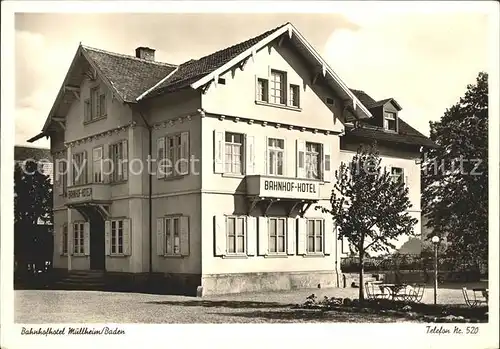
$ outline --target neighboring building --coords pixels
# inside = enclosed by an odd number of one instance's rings
[[[49,136],[56,165],[59,159],[68,158],[79,164],[87,160],[90,165],[80,178],[70,166],[68,175],[56,178],[54,191],[55,239],[54,267],[72,270],[95,269],[135,277],[152,272],[164,275],[167,283],[197,288],[200,294],[209,294],[304,287],[337,286],[342,250],[330,217],[313,208],[317,205],[328,205],[335,168],[347,158],[358,131],[345,131],[350,119],[368,120],[377,119],[376,112],[347,87],[292,24],[288,23],[251,39],[196,60],[190,60],[178,66],[154,61],[154,49],[137,47],[136,58],[80,45],[41,133],[29,141]],[[413,159],[419,152],[413,143],[405,153],[398,140],[412,138],[402,133],[411,130],[422,145],[428,144],[426,138],[399,120],[399,131],[379,131],[388,141],[387,150],[395,159],[394,165],[406,169],[413,199],[419,196],[418,166]],[[155,159],[200,159],[192,166],[184,162],[171,174],[134,171],[134,166],[116,166],[110,175],[100,159],[141,159],[145,161],[150,156]]]

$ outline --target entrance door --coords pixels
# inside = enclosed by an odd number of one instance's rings
[[[96,210],[98,209],[92,209],[92,213],[90,216],[90,269],[95,270],[105,270],[105,225],[103,217]]]

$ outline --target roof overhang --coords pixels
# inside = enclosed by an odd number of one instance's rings
[[[298,46],[299,50],[308,54],[309,61],[321,68],[323,76],[331,87],[345,100],[350,100],[352,103],[352,108],[356,117],[362,119],[371,118],[372,114],[351,91],[347,86],[333,70],[315,50],[292,24],[289,23],[284,26],[260,41],[228,62],[204,77],[191,84],[192,89],[197,89],[210,82],[229,70],[240,62],[253,56],[256,52],[264,47],[274,40],[282,35],[288,35],[294,44]]]

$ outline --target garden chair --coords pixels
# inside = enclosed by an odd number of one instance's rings
[[[487,300],[485,299],[478,299],[476,295],[476,290],[474,290],[473,294],[473,298],[470,298],[469,295],[468,291],[466,287],[463,287],[462,290],[465,302],[469,307],[476,307],[487,304]]]
[[[422,300],[425,288],[425,285],[415,284],[413,285],[409,285],[406,289],[405,296],[404,300],[406,301],[419,303]]]
[[[389,297],[389,294],[384,292],[383,288],[379,286],[383,283],[379,282],[366,282],[365,285],[365,291],[368,299],[385,299]]]

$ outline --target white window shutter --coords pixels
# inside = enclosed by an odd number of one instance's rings
[[[69,222],[68,225],[67,232],[68,230],[68,255],[72,255],[74,254],[74,250],[73,246],[74,242],[74,226],[73,222]]]
[[[157,233],[156,242],[157,254],[158,256],[162,256],[166,253],[164,249],[165,245],[164,238],[165,238],[164,225],[165,219],[163,218],[157,218],[156,222],[157,224]]]
[[[297,253],[300,255],[305,255],[307,251],[306,249],[307,241],[307,219],[302,217],[297,219],[297,232],[298,230]]]
[[[288,217],[287,220],[287,237],[286,235],[287,243],[287,254],[290,255],[294,255],[296,250],[295,246],[296,240],[296,219],[294,218]]]
[[[225,148],[224,139],[225,135],[224,131],[214,131],[214,172],[217,173],[223,173],[224,171]]]
[[[89,254],[90,256],[90,224],[89,222],[85,222],[84,225],[84,255],[88,256]]]
[[[123,220],[123,242],[122,240],[123,246],[123,251],[124,255],[131,255],[131,219],[127,219],[129,218]]]
[[[264,168],[262,172],[263,173],[267,175],[271,174],[270,173],[269,168],[269,149],[268,151],[269,145],[269,138],[267,137],[265,137],[265,141],[264,156]]]
[[[258,217],[258,255],[263,256],[267,255],[268,253],[269,238],[268,231],[268,218],[266,217]]]
[[[247,255],[252,256],[256,254],[257,232],[257,221],[256,217],[251,216],[247,216],[246,220],[247,248]]]
[[[227,237],[226,236],[226,217],[222,215],[215,215],[214,218],[214,230],[215,246],[215,250],[214,252],[215,256],[224,256],[226,253],[226,241]]]
[[[87,151],[83,151],[83,170],[81,174],[81,175],[83,178],[82,182],[83,184],[87,184],[89,182],[88,179],[89,170],[88,172],[89,164],[88,155]]]
[[[64,254],[64,230],[65,226],[63,224],[60,228],[59,243],[59,254],[62,255]]]
[[[166,159],[165,152],[165,137],[161,137],[157,139],[156,144],[156,153],[157,173],[157,179],[161,179],[165,177],[165,166],[161,167],[161,162],[164,162],[165,157]]]
[[[111,222],[108,220],[106,220],[105,223],[105,253],[107,256],[111,255]]]
[[[123,180],[127,180],[128,178],[128,170],[129,166],[128,159],[128,142],[129,141],[125,140],[123,141],[122,142],[122,156],[123,160],[122,164]]]
[[[187,175],[189,172],[189,162],[188,164],[189,158],[189,132],[182,132],[181,135],[181,163],[179,164],[180,172],[181,175]]]
[[[189,217],[187,216],[181,216],[180,219],[180,252],[182,256],[188,256],[190,251],[190,234]]]
[[[301,140],[297,140],[296,143],[296,176],[299,178],[305,178],[306,176],[305,161],[305,141]]]
[[[102,169],[103,173],[103,182],[105,183],[109,183],[110,181],[110,158],[109,160],[110,154],[110,150],[109,152],[110,145],[104,145],[103,148],[103,165]]]
[[[329,217],[325,219],[324,224],[324,254],[326,255],[330,255],[334,249],[334,248],[333,244],[335,240],[334,237],[334,227],[333,220]]]
[[[282,164],[283,172],[283,176],[287,176],[288,175],[287,164],[287,158],[288,154],[287,149],[287,139],[285,138],[284,137],[283,142],[284,149],[283,152]],[[294,174],[290,175],[293,176],[293,175]]]
[[[341,253],[346,254],[350,253],[349,242],[347,238],[348,237],[343,237],[341,240]]]
[[[57,172],[54,177],[56,180],[54,184],[57,188],[57,191],[58,195],[64,195],[64,191],[63,178],[64,174],[63,169],[64,171],[64,166],[62,161],[56,161],[57,167],[56,165]],[[58,160],[62,160],[64,159],[60,159]]]
[[[255,174],[255,138],[256,137],[252,136],[245,135],[245,160],[246,174],[249,175]]]
[[[327,143],[323,144],[323,154],[322,158],[323,158],[322,164],[323,170],[323,181],[327,182],[331,182],[332,180],[332,160],[331,147],[330,143]]]

